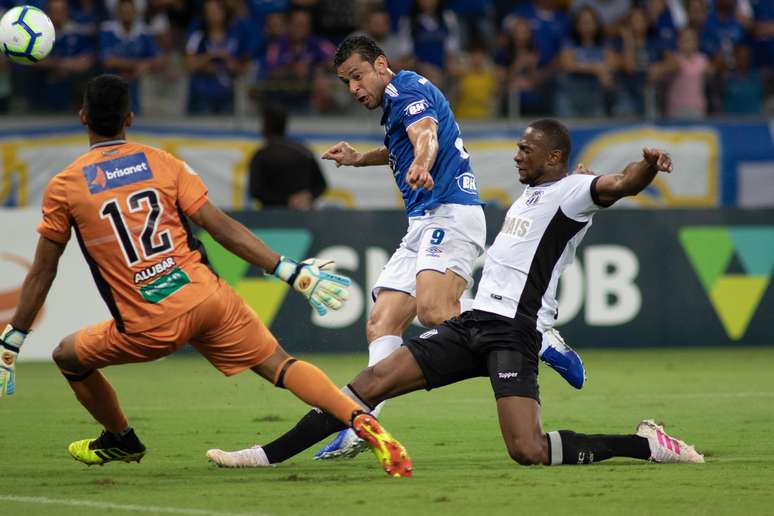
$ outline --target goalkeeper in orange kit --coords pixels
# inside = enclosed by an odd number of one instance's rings
[[[403,446],[354,400],[341,392],[316,366],[289,356],[245,302],[209,268],[206,254],[187,223],[188,217],[234,254],[282,279],[307,298],[319,314],[340,308],[347,297],[348,278],[321,270],[314,259],[299,263],[274,252],[246,228],[209,202],[203,181],[188,165],[159,149],[126,141],[126,130],[134,120],[129,108],[128,83],[120,77],[105,74],[89,81],[79,118],[89,133],[90,149],[51,180],[44,193],[40,237],[32,267],[24,282],[21,301],[12,321],[0,335],[0,396],[15,392],[15,360],[55,277],[60,257],[73,231],[98,288],[114,318],[85,328],[62,339],[52,355],[78,400],[104,428],[99,437],[72,442],[67,449],[73,458],[88,465],[119,461],[139,461],[147,451],[121,409],[115,391],[99,369],[112,365],[156,360],[190,343],[226,376],[249,369],[306,402],[325,411],[346,424],[370,444],[385,470],[392,476],[411,476],[412,464]]]

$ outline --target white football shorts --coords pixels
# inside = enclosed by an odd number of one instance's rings
[[[372,296],[374,301],[381,289],[400,291],[416,297],[416,277],[422,270],[432,270],[444,273],[449,269],[466,280],[468,289],[473,285],[472,273],[476,260],[484,251],[486,236],[486,223],[482,207],[477,205],[443,204],[421,216],[410,217],[407,233],[383,269],[372,289]]]

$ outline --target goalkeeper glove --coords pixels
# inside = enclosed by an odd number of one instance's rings
[[[14,394],[15,386],[15,363],[20,349],[27,335],[25,332],[18,330],[9,324],[0,335],[0,397],[6,394],[10,395]]]
[[[329,309],[336,310],[341,308],[348,295],[349,278],[328,272],[322,269],[332,270],[333,262],[327,262],[314,258],[308,259],[300,263],[286,257],[281,257],[272,274],[286,282],[307,298],[319,315],[325,315]]]

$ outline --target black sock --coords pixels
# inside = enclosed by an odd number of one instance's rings
[[[562,430],[547,433],[549,443],[551,464],[589,464],[605,460],[614,457],[628,457],[646,460],[650,458],[650,448],[647,439],[636,435],[613,435],[595,434],[591,435],[581,434],[566,430]]]
[[[310,447],[321,440],[330,435],[346,428],[346,425],[327,413],[318,409],[313,409],[308,412],[293,428],[278,438],[262,447],[268,459],[271,464],[280,463]]]

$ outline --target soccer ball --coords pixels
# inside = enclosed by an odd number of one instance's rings
[[[51,21],[43,11],[33,6],[26,5],[14,7],[7,11],[0,20],[0,43],[3,54],[16,63],[27,65],[39,62],[49,54],[55,41],[55,30]]]

